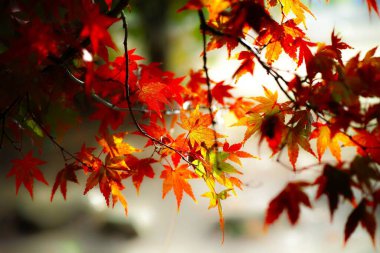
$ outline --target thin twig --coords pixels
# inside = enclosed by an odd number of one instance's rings
[[[203,68],[205,73],[206,79],[207,89],[208,109],[211,120],[213,130],[214,134],[214,145],[213,145],[216,156],[217,156],[218,147],[216,128],[216,124],[212,109],[213,97],[211,90],[211,83],[208,71],[207,62],[207,47],[206,32],[207,26],[204,14],[202,10],[199,10],[198,13],[200,21],[200,28],[202,33],[203,47]],[[217,164],[218,163],[218,159],[216,159]]]
[[[140,125],[137,120],[133,110],[132,109],[132,105],[130,97],[129,76],[129,66],[128,61],[129,63],[128,52],[128,45],[127,41],[128,35],[128,29],[125,12],[124,14],[123,10],[121,13],[122,17],[124,32],[124,39],[123,44],[124,46],[126,67],[125,88],[125,98],[127,102],[128,106],[128,109],[135,126],[141,134],[150,139],[154,142],[163,146],[177,153],[184,161],[193,166],[191,162],[185,157],[186,156],[176,149],[166,144],[152,136],[147,133]]]
[[[60,144],[58,142],[51,134],[48,130],[44,125],[34,114],[31,110],[30,107],[30,101],[29,94],[27,94],[27,101],[26,99],[27,105],[27,109],[28,113],[31,118],[39,127],[43,132],[55,146],[59,149],[62,154],[66,154],[71,158],[73,159],[79,163],[88,167],[89,166],[79,159],[69,151]]]

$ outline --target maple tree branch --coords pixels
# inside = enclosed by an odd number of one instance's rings
[[[118,1],[114,8],[109,11],[109,12],[105,14],[110,17],[116,17],[123,12],[123,10],[127,7],[128,7],[130,1],[128,0],[121,0],[119,1]]]
[[[217,169],[218,167],[219,169],[217,156],[218,146],[216,128],[216,124],[212,109],[213,95],[212,97],[211,87],[211,83],[208,71],[207,62],[207,48],[206,31],[207,27],[206,20],[204,14],[202,10],[199,10],[198,13],[200,21],[200,28],[202,32],[203,48],[203,68],[205,73],[206,79],[207,90],[208,108],[209,113],[211,120],[214,137],[214,143],[213,148],[215,152],[216,156]]]
[[[27,109],[28,113],[31,118],[38,126],[42,131],[55,146],[59,149],[62,154],[66,154],[73,159],[83,165],[85,165],[87,166],[84,162],[79,159],[69,151],[60,144],[58,142],[51,134],[48,130],[44,125],[35,115],[31,110],[29,105],[30,101],[29,94],[27,94],[26,99],[27,105]],[[66,163],[67,160],[64,155],[63,157]]]
[[[280,80],[286,84],[288,84],[288,81],[281,75],[269,65],[262,60],[260,56],[260,52],[256,49],[252,47],[243,39],[220,31],[214,28],[209,25],[208,26],[205,20],[204,22],[204,28],[213,34],[219,36],[226,37],[234,39],[241,45],[254,55],[256,59],[259,63],[267,72],[270,75],[274,78],[276,82],[279,87],[288,98],[290,101],[295,102],[295,99],[291,97],[288,93],[283,87],[280,81]]]
[[[118,106],[103,98],[93,91],[91,91],[90,94],[93,99],[98,102],[101,103],[107,107],[116,111],[125,111],[129,112],[129,108],[121,107]],[[85,87],[85,82],[76,77],[66,66],[66,71],[69,76],[73,81],[77,83],[83,88]],[[160,112],[166,115],[176,115],[180,114],[180,109],[173,109],[171,110],[161,110]],[[144,113],[150,113],[153,111],[151,110],[142,108],[138,108],[132,107],[131,109],[134,111]]]
[[[93,91],[91,91],[90,94],[93,99],[98,102],[101,103],[107,107],[116,111],[120,111],[129,112],[129,108],[124,107],[120,107],[115,104],[112,103],[99,95]],[[181,111],[191,111],[195,109],[191,107],[188,108],[183,109],[166,109],[160,110],[160,113],[168,116],[175,115],[179,115]],[[82,80],[78,78],[72,73],[68,67],[64,67],[67,73],[72,80],[77,83],[83,88],[85,87],[85,82]],[[147,113],[153,113],[154,111],[144,108],[139,108],[133,107],[130,109],[134,111],[134,112]],[[204,110],[208,110],[208,106],[200,106],[199,108]],[[229,110],[230,108],[225,106],[223,107],[217,107],[220,109]],[[113,81],[115,80],[110,80]]]
[[[123,23],[124,35],[124,39],[123,43],[124,47],[124,55],[126,63],[126,67],[125,88],[125,98],[127,102],[129,111],[130,114],[135,126],[141,134],[150,139],[154,142],[171,150],[177,153],[183,160],[189,164],[189,165],[194,166],[186,157],[184,157],[186,156],[176,149],[166,144],[161,141],[150,135],[140,126],[132,109],[132,104],[131,102],[129,90],[130,90],[129,83],[129,68],[128,45],[127,41],[128,35],[128,29],[125,12],[123,11],[122,10],[121,15]]]
[[[3,145],[4,137],[6,137],[12,144],[16,148],[15,143],[6,132],[5,129],[6,118],[8,113],[9,113],[14,106],[22,100],[22,96],[18,96],[0,113],[1,123],[1,128],[0,145],[0,149],[2,149]]]

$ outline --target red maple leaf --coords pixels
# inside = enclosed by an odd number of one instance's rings
[[[366,0],[368,7],[369,12],[371,12],[373,10],[375,13],[376,11],[376,14],[380,16],[380,14],[377,3],[377,0]]]
[[[341,50],[346,49],[351,49],[352,47],[347,44],[346,43],[341,41],[341,39],[338,35],[337,33],[336,35],[334,30],[331,35],[331,46],[326,46],[326,49],[332,50],[337,55],[335,56],[338,61],[341,65],[343,65],[342,58],[342,54]]]
[[[331,218],[338,206],[339,197],[341,196],[348,200],[352,202],[354,201],[354,196],[351,187],[351,180],[349,172],[345,170],[331,166],[331,165],[327,164],[324,168],[322,175],[317,178],[314,184],[319,185],[316,196],[317,199],[321,197],[322,193],[326,195],[328,199]]]
[[[143,65],[141,67],[141,77],[139,81],[139,87],[136,94],[137,101],[141,103],[146,104],[147,108],[153,111],[161,117],[161,110],[163,110],[165,105],[169,103],[169,99],[171,95],[168,88],[166,74],[158,68],[156,63],[155,65],[154,63],[147,66]]]
[[[221,104],[223,105],[225,104],[224,101],[225,98],[231,98],[232,96],[229,92],[229,90],[233,88],[232,86],[228,85],[224,85],[222,80],[222,82],[218,82],[211,91],[212,95],[215,99],[217,101]]]
[[[25,187],[29,192],[31,197],[33,198],[33,178],[47,185],[49,184],[45,179],[42,173],[37,166],[45,164],[45,162],[37,158],[33,157],[33,151],[30,151],[21,159],[12,160],[13,166],[9,172],[8,171],[7,177],[14,176],[16,177],[16,194],[17,194],[22,183]]]
[[[98,170],[102,163],[100,159],[92,154],[96,149],[97,148],[92,147],[88,147],[87,148],[85,144],[83,144],[80,151],[76,153],[77,162],[76,163],[81,166],[85,173],[89,172],[90,171],[94,171]]]
[[[373,244],[375,244],[375,236],[376,228],[377,226],[375,217],[373,212],[368,212],[367,207],[368,201],[364,198],[359,204],[351,213],[347,220],[345,227],[344,236],[344,241],[347,242],[347,241],[360,223],[362,227],[366,229],[372,240]]]
[[[248,51],[242,51],[238,54],[237,58],[238,60],[242,60],[242,61],[239,67],[235,72],[233,75],[234,78],[236,78],[236,83],[240,78],[240,77],[247,73],[253,74],[255,64],[254,59],[254,54]]]
[[[265,139],[268,143],[269,146],[272,150],[273,154],[277,153],[280,149],[282,143],[285,127],[282,115],[277,113],[277,114],[270,115],[266,116],[265,117],[261,124],[260,128],[261,136],[259,142],[260,143],[265,137]]]
[[[140,186],[145,176],[146,177],[153,178],[155,174],[151,165],[152,163],[156,163],[158,161],[156,160],[151,158],[139,159],[136,157],[132,155],[126,155],[125,160],[126,163],[129,168],[128,174],[132,176],[132,180],[138,194],[139,192]]]
[[[114,23],[119,20],[119,19],[106,16],[101,13],[97,4],[93,4],[89,1],[83,1],[84,6],[83,11],[83,15],[81,16],[83,24],[83,28],[80,35],[82,38],[89,37],[90,39],[93,50],[94,53],[98,53],[100,45],[110,47],[116,50],[116,47],[112,40],[112,39],[107,29]]]
[[[292,225],[295,225],[298,220],[300,212],[300,205],[302,204],[310,208],[312,208],[310,201],[307,195],[302,191],[302,187],[310,185],[305,182],[297,182],[295,183],[289,183],[280,194],[275,197],[270,203],[267,210],[265,221],[265,226],[271,225],[275,221],[277,220],[282,212],[286,210],[290,221]]]
[[[107,106],[102,103],[95,103],[96,109],[92,115],[90,115],[89,119],[92,120],[98,120],[100,121],[99,132],[104,135],[108,130],[109,125],[113,130],[116,130],[124,121],[125,115],[126,117],[126,113],[125,111],[121,111],[115,110]]]
[[[85,194],[93,188],[98,185],[101,193],[102,193],[106,201],[108,207],[110,203],[110,197],[112,190],[112,185],[117,185],[119,189],[123,189],[124,187],[121,181],[122,179],[122,174],[126,172],[127,168],[123,168],[117,167],[112,166],[112,158],[109,156],[105,159],[108,160],[107,164],[101,167],[96,171],[92,172],[87,179],[85,188],[84,193]]]
[[[51,194],[50,201],[52,201],[56,192],[56,191],[60,186],[60,190],[65,200],[66,200],[67,186],[67,181],[72,181],[70,182],[78,183],[78,180],[75,171],[81,169],[81,167],[74,163],[70,163],[72,164],[66,164],[64,168],[57,173],[54,185],[53,186]]]

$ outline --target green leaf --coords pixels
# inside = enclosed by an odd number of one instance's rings
[[[33,119],[27,119],[25,122],[26,126],[31,129],[34,133],[40,137],[44,137],[43,131],[42,130],[38,125]]]

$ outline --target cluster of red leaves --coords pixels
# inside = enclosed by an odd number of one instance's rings
[[[292,169],[296,172],[300,147],[316,158],[324,168],[313,183],[301,181],[291,182],[270,202],[265,220],[266,226],[274,223],[285,209],[292,225],[298,221],[302,205],[312,209],[312,204],[305,189],[317,186],[316,199],[326,194],[332,218],[342,199],[350,201],[353,207],[344,232],[346,242],[360,222],[375,242],[376,221],[373,213],[380,202],[380,190],[375,183],[380,179],[379,168],[380,158],[379,105],[380,89],[380,59],[375,56],[376,48],[371,50],[362,58],[358,55],[346,62],[342,61],[342,50],[352,48],[333,31],[330,44],[311,42],[304,31],[307,15],[314,15],[301,1],[257,0],[191,0],[179,11],[192,10],[198,11],[201,23],[201,33],[210,37],[202,55],[206,60],[208,51],[226,47],[229,55],[237,50],[235,58],[241,62],[231,78],[236,82],[247,73],[253,75],[255,68],[262,67],[285,94],[288,101],[282,102],[277,92],[263,86],[263,96],[247,97],[234,97],[231,91],[234,86],[226,81],[215,82],[209,77],[205,60],[203,70],[191,71],[187,77],[177,77],[171,72],[162,70],[157,63],[143,64],[144,58],[136,54],[135,49],[125,50],[124,54],[111,60],[110,50],[118,51],[107,28],[119,21],[113,10],[125,7],[129,1],[62,1],[9,1],[4,7],[0,7],[1,21],[9,25],[6,32],[0,34],[0,81],[9,84],[0,87],[1,129],[0,145],[9,145],[20,151],[26,138],[42,152],[43,141],[48,140],[58,147],[64,159],[64,167],[57,173],[51,194],[52,201],[58,189],[66,200],[68,182],[80,183],[76,174],[82,171],[86,178],[84,194],[98,187],[108,206],[121,202],[127,214],[127,202],[122,192],[129,177],[138,193],[145,177],[154,178],[156,170],[161,170],[163,198],[172,190],[179,210],[184,193],[196,201],[189,179],[203,180],[208,190],[202,195],[210,200],[209,208],[217,207],[222,231],[224,227],[222,202],[244,186],[240,179],[242,163],[240,158],[255,158],[252,154],[242,150],[251,137],[258,135],[260,144],[266,142],[273,156],[286,149]],[[23,183],[33,198],[33,179],[48,184],[39,167],[45,163],[30,152],[22,158],[12,160],[13,165],[7,176],[16,176],[16,194]],[[95,137],[98,147],[82,146],[79,152],[72,153],[65,149],[60,142],[67,130],[86,118],[100,123]],[[218,109],[230,111],[236,118],[235,126],[245,127],[244,137],[236,143],[230,143],[226,136],[215,130],[215,120]],[[305,68],[306,76],[302,77],[295,74],[292,79],[285,79],[272,66],[283,53],[290,57],[298,68]],[[142,150],[126,142],[132,134],[148,139]],[[352,161],[342,159],[341,147],[355,147],[357,154]],[[322,159],[328,149],[337,160],[337,164],[326,164]],[[271,16],[271,8],[278,8],[282,15],[281,22]],[[123,129],[131,121],[138,131],[129,134]],[[367,0],[368,8],[379,14],[376,1]],[[374,98],[376,102],[366,106],[363,100]],[[149,156],[143,155],[145,150],[151,151]],[[176,115],[168,120],[167,114]]]
[[[344,233],[345,243],[358,226],[359,222],[366,229],[375,244],[376,221],[375,216],[376,207],[378,206],[379,189],[373,189],[373,183],[380,179],[380,175],[376,163],[367,157],[356,156],[348,168],[336,167],[328,164],[324,166],[322,174],[316,179],[314,183],[302,182],[293,182],[288,184],[270,203],[268,207],[265,221],[265,225],[270,225],[279,218],[280,214],[286,209],[292,226],[298,221],[300,213],[300,205],[303,204],[312,209],[311,203],[308,196],[302,189],[317,186],[316,199],[319,199],[322,195],[326,195],[332,220],[335,211],[337,210],[340,199],[346,199],[352,203],[353,209],[346,222]],[[358,190],[365,193],[358,205],[354,196],[354,189]]]

